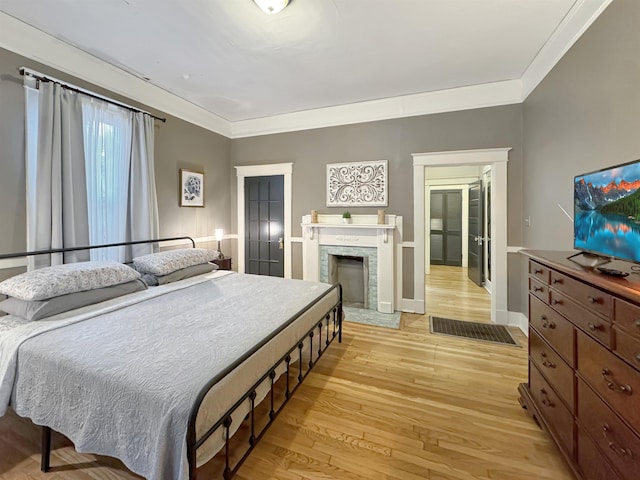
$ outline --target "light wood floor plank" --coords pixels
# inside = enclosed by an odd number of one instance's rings
[[[322,479],[377,480],[571,480],[572,476],[551,442],[518,404],[516,386],[527,379],[527,338],[515,329],[512,334],[524,349],[430,334],[428,315],[483,322],[490,322],[490,298],[486,291],[468,280],[464,268],[434,266],[426,279],[427,315],[403,314],[399,331],[345,322],[344,343],[332,345],[239,471],[238,480],[318,480]],[[0,480],[35,479],[60,480],[78,479],[115,480],[140,478],[128,472],[118,461],[79,453],[58,436],[54,434],[53,472],[44,476],[39,470],[39,429],[11,413],[0,419]]]

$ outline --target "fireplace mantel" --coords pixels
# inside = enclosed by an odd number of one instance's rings
[[[301,226],[309,232],[311,239],[315,236],[320,229],[331,229],[348,230],[350,231],[366,229],[381,230],[383,233],[383,240],[386,244],[388,240],[388,230],[395,230],[396,226],[395,224],[380,224],[358,223],[330,223],[302,223]]]
[[[394,215],[386,215],[386,224],[377,224],[377,215],[352,215],[352,223],[342,223],[342,215],[324,215],[320,214],[317,222],[311,223],[311,215],[304,216],[301,224],[303,232],[303,280],[320,281],[320,246],[375,248],[377,260],[377,304],[369,307],[384,313],[392,313],[398,308],[401,297],[401,247],[397,247],[401,241],[401,217]]]

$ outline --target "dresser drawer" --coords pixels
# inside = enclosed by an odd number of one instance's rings
[[[577,361],[579,373],[606,401],[613,409],[628,421],[635,430],[640,432],[640,386],[640,373],[635,370],[602,346],[581,332],[577,332]]]
[[[614,304],[614,319],[616,326],[624,330],[635,337],[640,341],[640,307],[620,299],[615,299]]]
[[[529,338],[529,351],[530,359],[535,363],[539,370],[557,393],[564,400],[570,411],[574,411],[574,375],[573,371],[557,353],[547,345],[547,343],[532,329],[530,329]]]
[[[614,341],[616,353],[622,357],[634,367],[640,370],[640,340],[630,335],[625,331],[618,330],[616,326],[614,330],[615,341]]]
[[[611,462],[614,467],[620,472],[625,479],[637,479],[636,472],[640,472],[640,438],[622,422],[619,418],[583,381],[578,380],[578,418],[582,427],[587,431],[595,443]]]
[[[588,334],[597,339],[608,347],[611,347],[611,325],[609,321],[584,309],[572,301],[568,296],[553,290],[550,291],[550,303],[553,309],[563,314],[569,320]]]
[[[551,270],[547,267],[540,264],[534,261],[530,260],[529,263],[529,274],[535,277],[542,282],[548,285],[550,281],[550,274]]]
[[[541,413],[544,417],[549,427],[557,438],[562,448],[572,457],[573,455],[573,435],[574,421],[572,415],[539,371],[533,362],[530,362],[530,383],[529,388],[532,396]]]
[[[592,440],[582,428],[578,427],[577,442],[577,457],[578,465],[582,473],[584,480],[621,480],[621,478],[609,464],[606,460],[602,459],[602,454],[597,448]]]
[[[577,304],[583,304],[591,311],[595,312],[604,316],[609,320],[612,316],[612,307],[613,303],[611,295],[589,285],[583,283],[570,277],[555,271],[551,271],[551,287],[565,294],[573,299]]]
[[[543,283],[539,281],[533,277],[529,277],[529,291],[534,295],[544,302],[549,304],[549,290],[548,285]]]
[[[531,326],[566,360],[569,365],[574,366],[574,350],[573,325],[561,315],[533,295],[530,295],[529,305],[530,309],[529,314],[529,321]]]

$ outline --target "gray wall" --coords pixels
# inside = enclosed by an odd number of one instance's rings
[[[230,139],[173,117],[168,117],[166,123],[156,122],[155,141],[155,161],[161,236],[191,235],[196,237],[211,236],[216,227],[230,231],[229,180]],[[142,108],[163,117],[167,115],[124,98],[8,51],[0,48],[0,206],[0,226],[0,252],[6,253],[26,250],[24,140],[24,97],[21,77],[17,68],[24,66]],[[179,208],[179,168],[189,168],[205,172],[205,208]]]
[[[640,45],[640,29],[637,24],[640,17],[640,3],[636,0],[615,0],[602,14],[560,61],[524,103],[524,216],[531,215],[531,227],[524,228],[524,245],[529,248],[542,249],[571,250],[573,238],[572,224],[559,208],[558,203],[571,213],[573,208],[573,177],[578,174],[606,167],[640,158],[640,65],[637,52]]]
[[[389,163],[389,200],[388,213],[402,215],[404,219],[404,241],[413,241],[413,180],[412,153],[503,147],[511,147],[508,166],[508,245],[520,245],[522,240],[522,105],[505,106],[348,125],[232,140],[231,165],[248,165],[293,162],[293,236],[301,236],[300,219],[313,208],[322,213],[341,213],[344,208],[326,208],[326,165],[330,163],[387,159]],[[413,250],[404,248],[404,298],[413,298]],[[509,309],[520,310],[519,285],[510,291]],[[299,249],[293,249],[293,270],[299,275],[301,271]],[[375,213],[377,208],[349,208],[353,214]],[[235,217],[236,191],[235,185],[232,189],[232,223]]]

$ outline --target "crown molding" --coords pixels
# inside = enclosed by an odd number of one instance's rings
[[[564,55],[613,0],[577,0],[574,5],[526,70],[521,79],[516,79],[335,106],[252,119],[231,122],[144,80],[41,31],[0,11],[0,47],[104,88],[154,109],[179,118],[229,138],[241,138],[407,117],[522,103]]]
[[[39,30],[0,11],[0,47],[8,50],[101,87],[152,108],[161,111],[225,136],[230,137],[230,122],[198,106],[79,49]]]
[[[527,98],[566,53],[607,7],[611,4],[613,0],[577,0],[573,6],[526,70],[522,77],[522,102]]]
[[[522,87],[520,79],[504,81],[456,88],[348,104],[290,113],[248,120],[231,122],[231,138],[239,138],[359,123],[414,116],[520,103]]]

